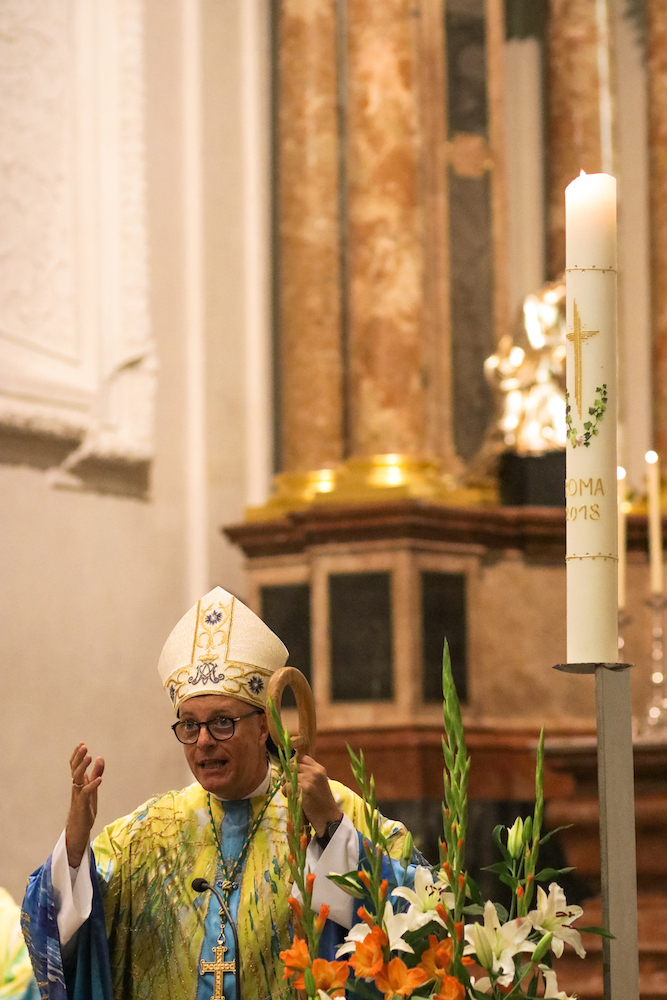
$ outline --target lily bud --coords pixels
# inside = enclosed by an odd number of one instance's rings
[[[316,982],[311,969],[309,968],[304,970],[304,983],[307,994],[309,998],[317,998],[318,994]]]
[[[295,914],[299,919],[302,915],[302,909],[300,901],[294,897],[290,896],[288,899],[288,904]]]
[[[409,863],[412,857],[413,847],[413,841],[412,834],[408,831],[405,838],[401,856],[401,861],[405,864],[402,866],[406,867]]]
[[[312,894],[314,881],[315,881],[315,874],[309,873],[306,879],[306,889],[308,893]]]
[[[493,963],[494,959],[493,952],[483,926],[477,922],[472,924],[471,931],[472,941],[478,963],[489,972],[493,967]]]
[[[550,932],[545,933],[536,946],[531,958],[533,964],[537,965],[549,949],[553,938],[553,933]]]
[[[508,832],[507,849],[510,855],[514,860],[518,859],[523,849],[523,838],[524,824],[521,817],[517,817],[512,827]]]
[[[528,816],[525,820],[523,826],[523,840],[524,844],[528,845],[531,843],[532,835],[532,817]]]

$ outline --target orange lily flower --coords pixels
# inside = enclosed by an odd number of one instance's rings
[[[429,937],[429,947],[422,955],[420,964],[428,974],[428,979],[443,979],[449,971],[453,955],[453,943],[450,937],[441,941],[432,933]]]
[[[425,971],[419,967],[408,969],[402,959],[395,957],[375,975],[375,983],[379,990],[384,993],[385,997],[408,996],[412,994],[414,990],[425,983],[428,977]]]
[[[374,926],[364,940],[356,943],[355,954],[350,958],[349,963],[359,978],[372,978],[382,969],[384,962],[383,949],[388,943],[387,935],[382,928]]]
[[[370,875],[363,869],[358,871],[358,878],[367,889],[370,889]]]
[[[463,985],[457,978],[450,976],[445,976],[442,981],[440,987],[440,991],[431,1000],[465,1000],[465,990]]]
[[[349,964],[345,961],[329,961],[318,958],[313,961],[312,970],[317,989],[322,990],[333,996],[343,996],[345,984],[349,974]],[[303,972],[293,983],[295,990],[305,990],[305,978]]]
[[[288,899],[288,904],[294,913],[298,917],[302,917],[302,909],[300,901],[294,897],[290,896]]]
[[[305,940],[295,937],[291,948],[280,952],[280,957],[285,964],[285,972],[283,978],[287,980],[295,971],[302,971],[309,967],[310,963],[310,957],[307,944]]]
[[[306,888],[307,892],[312,894],[314,881],[315,881],[315,876],[313,873],[309,873],[306,878]]]

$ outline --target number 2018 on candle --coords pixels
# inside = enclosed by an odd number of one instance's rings
[[[566,520],[570,521],[574,521],[578,518],[587,519],[594,521],[600,520],[599,504],[592,504],[590,505],[583,505],[579,507],[573,505],[566,508]]]

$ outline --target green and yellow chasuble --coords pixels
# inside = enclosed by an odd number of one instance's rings
[[[107,826],[93,844],[97,882],[92,915],[79,933],[78,966],[75,970],[62,961],[54,923],[49,861],[31,878],[24,906],[24,924],[43,1000],[64,1000],[65,995],[79,1000],[195,1000],[200,984],[200,962],[209,963],[215,958],[208,939],[205,947],[206,919],[210,906],[217,912],[218,902],[207,893],[199,894],[190,887],[194,877],[220,881],[219,853],[208,807],[207,794],[197,782],[187,788],[152,799],[130,815]],[[250,799],[249,830],[262,810],[266,809],[248,847],[240,880],[237,922],[240,945],[241,995],[248,1000],[262,1000],[284,991],[283,966],[278,954],[290,945],[291,911],[287,902],[292,887],[287,859],[287,804],[279,789],[266,807],[266,795]],[[367,833],[361,799],[340,783],[331,781],[333,795],[360,835]],[[405,829],[386,820],[384,833],[399,832],[392,845],[392,854],[400,855]],[[211,815],[218,831],[224,817],[224,803],[211,797]],[[279,774],[272,764],[273,780]],[[104,953],[108,941],[108,964]]]

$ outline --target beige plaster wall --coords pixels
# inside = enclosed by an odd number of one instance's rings
[[[157,677],[156,662],[165,637],[186,608],[185,579],[186,564],[184,455],[183,232],[181,80],[181,5],[179,0],[145,0],[146,132],[151,318],[160,363],[155,449],[149,500],[53,489],[42,470],[20,459],[0,466],[0,659],[3,683],[0,713],[0,881],[18,899],[28,874],[45,859],[63,827],[70,795],[69,756],[78,739],[89,741],[92,752],[107,757],[97,827],[135,808],[150,795],[185,784],[188,775],[179,746],[168,731],[173,716]],[[241,519],[245,498],[242,325],[241,238],[238,189],[240,173],[238,26],[238,4],[203,0],[205,165],[205,250],[209,489],[209,562],[212,580],[244,596],[241,561],[219,534],[218,524]]]

